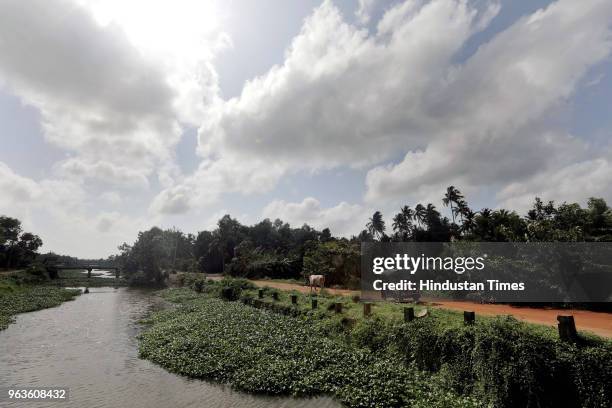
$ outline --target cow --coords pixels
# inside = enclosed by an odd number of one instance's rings
[[[308,283],[310,288],[310,292],[312,293],[312,291],[317,285],[321,290],[324,286],[325,282],[325,276],[323,275],[310,275],[308,279]],[[315,292],[316,294],[316,290],[315,288]]]

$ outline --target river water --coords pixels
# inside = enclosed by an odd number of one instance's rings
[[[89,294],[84,294],[57,307],[19,315],[16,322],[0,333],[0,387],[69,387],[69,400],[61,402],[0,401],[0,407],[68,407],[83,408],[128,407],[132,408],[207,407],[239,408],[244,407],[323,408],[341,406],[329,398],[298,399],[255,396],[235,391],[226,386],[177,376],[149,362],[138,358],[136,336],[142,328],[138,321],[149,312],[162,306],[162,301],[147,291],[124,288],[91,288]]]

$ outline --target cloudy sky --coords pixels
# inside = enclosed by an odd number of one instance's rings
[[[545,199],[582,202],[593,195],[612,200],[612,2],[608,0],[509,1],[473,0],[247,1],[159,0],[0,0],[0,213],[23,219],[24,227],[42,236],[45,249],[85,257],[108,256],[124,241],[133,242],[137,231],[156,225],[194,232],[210,227],[226,212],[249,224],[266,217],[330,228],[337,236],[358,233],[373,210],[381,209],[389,219],[400,205],[432,200],[438,207],[446,185],[459,186],[473,207],[508,207],[523,211],[537,195]]]

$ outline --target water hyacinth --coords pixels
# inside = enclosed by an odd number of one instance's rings
[[[328,393],[350,407],[393,407],[410,406],[415,399],[438,400],[437,394],[430,387],[429,378],[417,370],[384,355],[379,356],[367,350],[323,336],[317,328],[302,320],[253,308],[238,302],[229,302],[203,295],[194,297],[192,291],[171,291],[171,299],[181,304],[176,309],[154,315],[149,321],[151,327],[141,335],[140,356],[156,363],[173,372],[191,377],[225,382],[242,391],[275,395],[309,396]],[[454,396],[447,406],[465,406],[465,399]],[[473,400],[468,406],[479,406]]]

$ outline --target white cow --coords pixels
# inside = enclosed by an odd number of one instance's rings
[[[321,289],[324,287],[325,281],[325,276],[323,275],[310,275],[309,277],[309,281],[310,291],[312,294],[312,290],[317,286]],[[315,292],[316,294],[316,290],[315,288]]]

